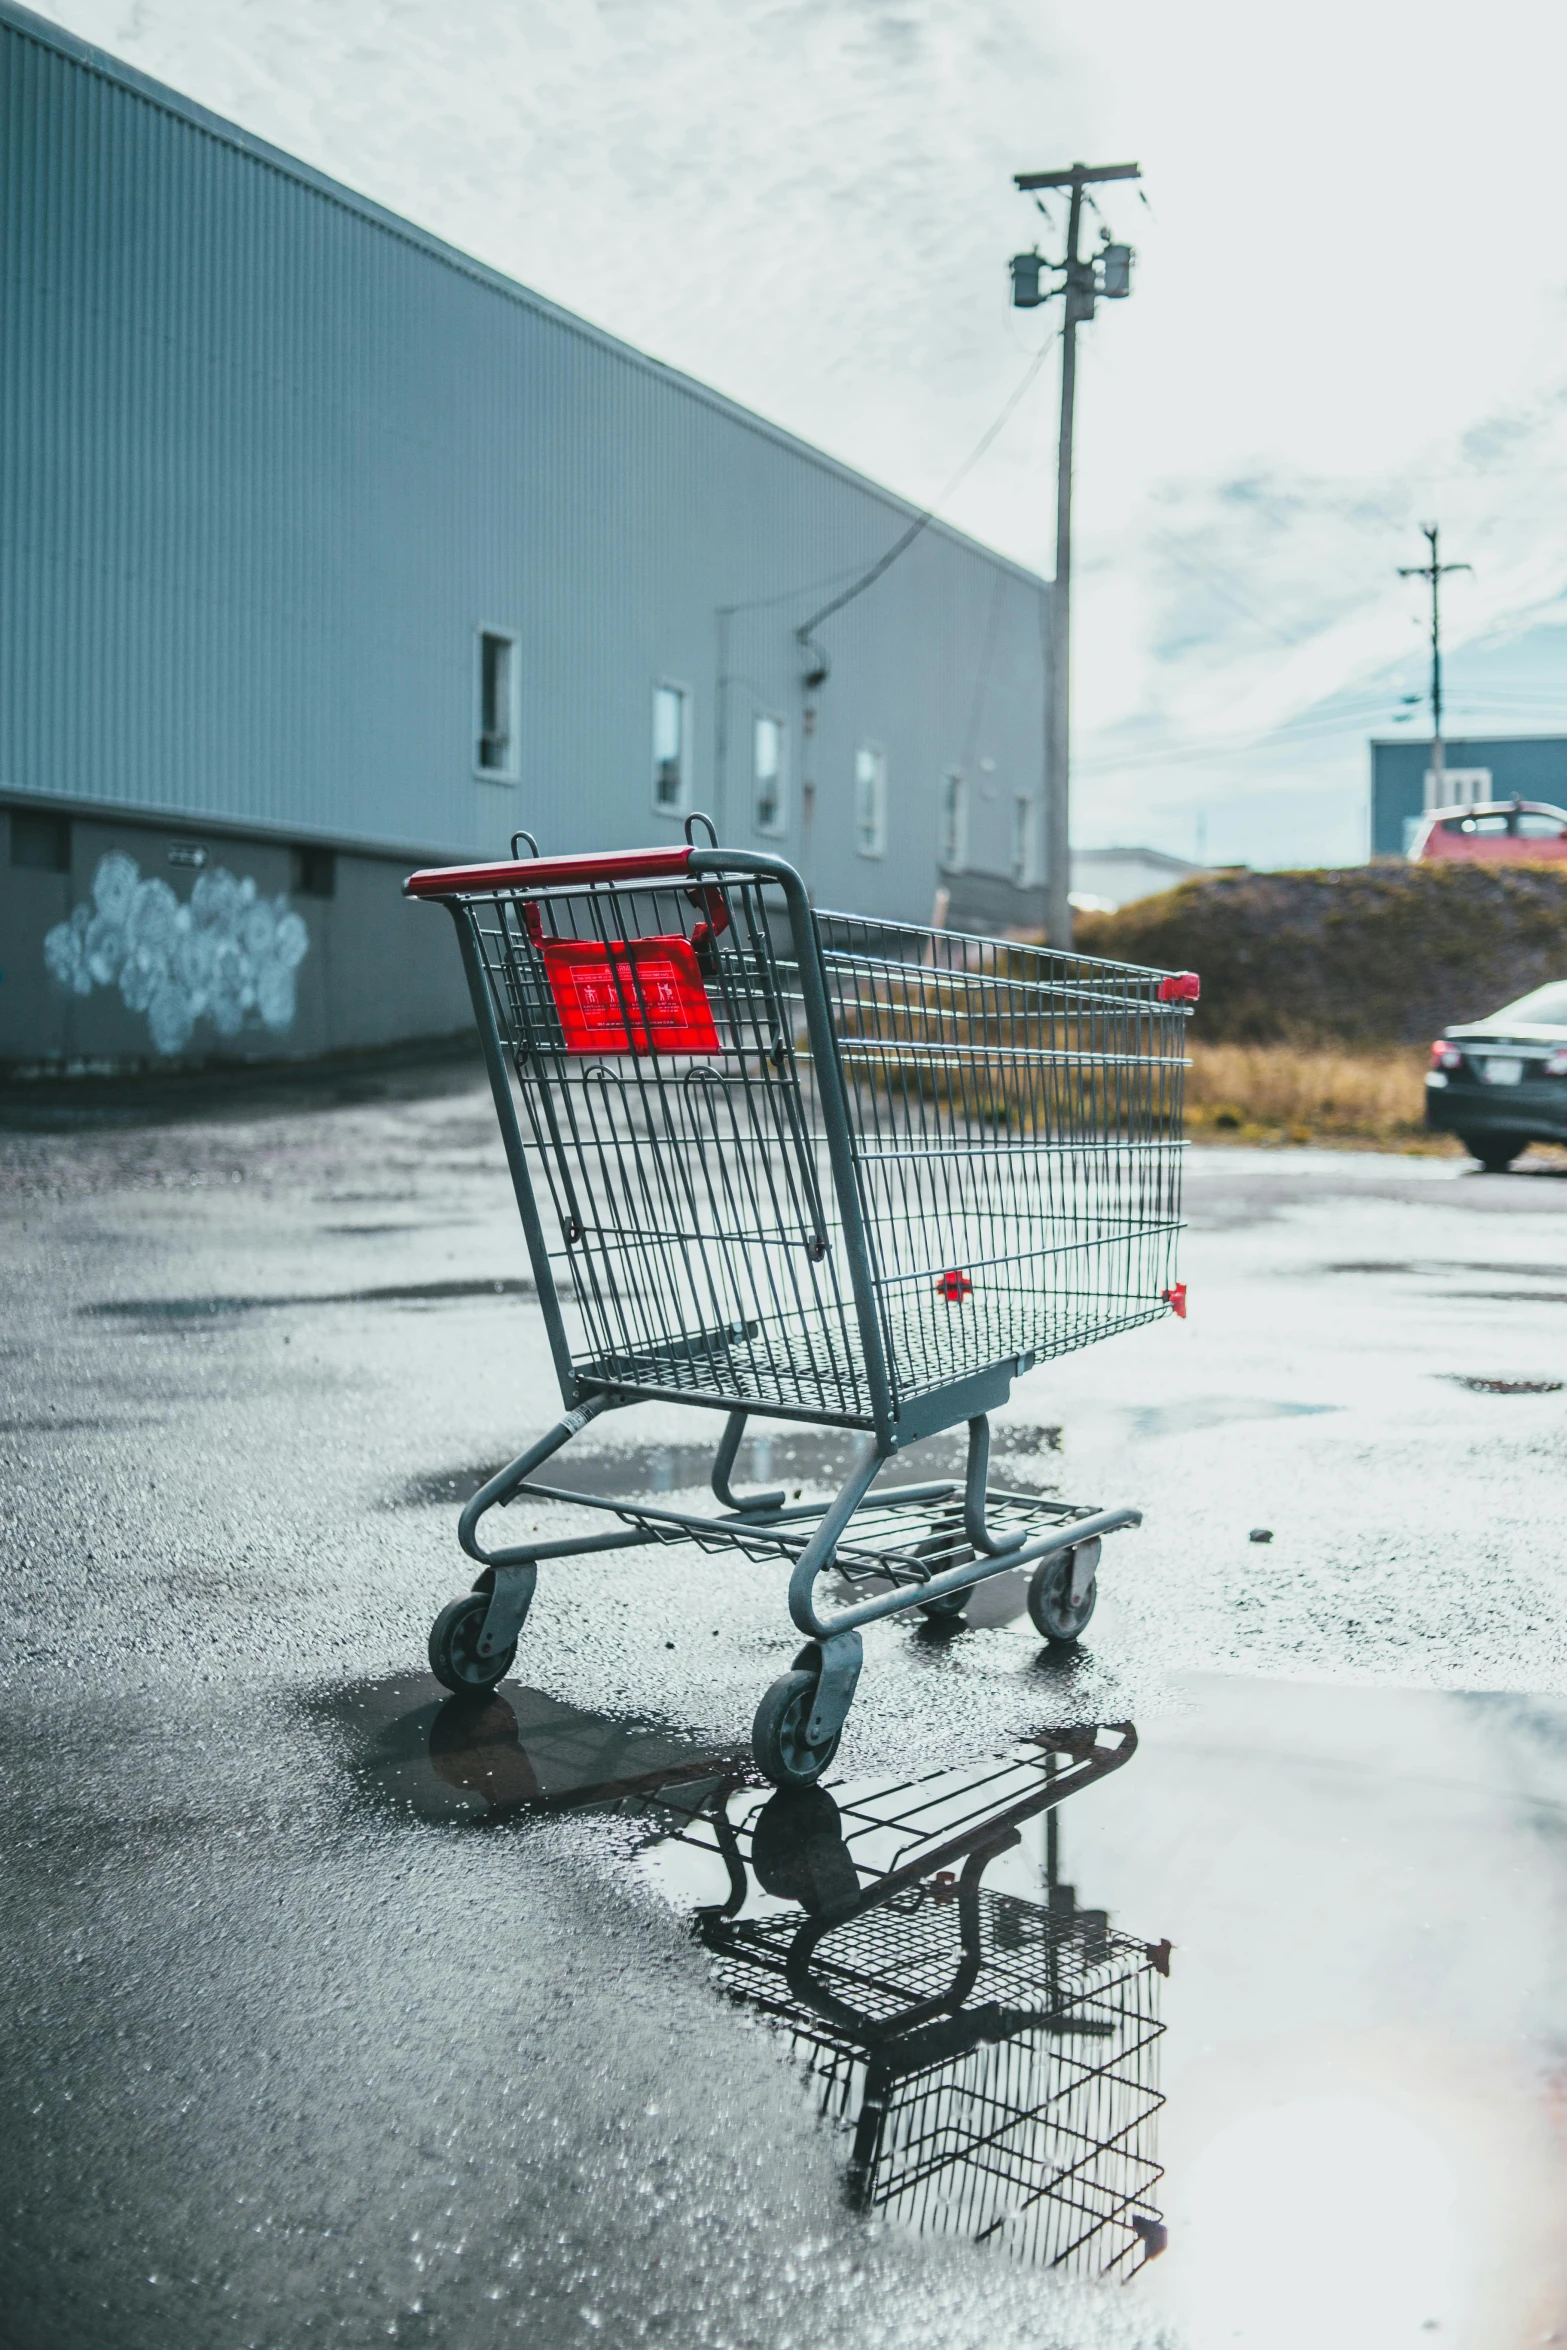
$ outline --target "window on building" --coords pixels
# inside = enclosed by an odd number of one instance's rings
[[[517,645],[512,635],[481,629],[477,642],[477,732],[476,769],[481,775],[503,781],[517,778],[516,751]]]
[[[945,871],[960,872],[966,867],[968,818],[966,777],[959,771],[950,769],[942,776],[940,791],[938,857],[940,865]]]
[[[1441,807],[1472,807],[1490,802],[1495,796],[1492,771],[1487,768],[1447,768],[1439,779],[1432,770],[1427,770],[1424,777],[1424,808],[1427,813]]]
[[[781,835],[787,827],[786,730],[783,722],[774,716],[758,715],[753,724],[753,801],[755,828],[764,835]]]
[[[36,811],[12,810],[10,820],[10,861],[13,867],[57,873],[69,873],[71,864],[71,827],[70,818]]]
[[[878,858],[885,854],[887,823],[887,763],[885,751],[876,746],[862,743],[855,755],[855,834],[858,853],[865,857]]]
[[[1037,841],[1037,812],[1034,800],[1026,794],[1017,794],[1014,800],[1011,863],[1012,878],[1016,886],[1023,888],[1035,886],[1039,879]]]
[[[655,812],[672,815],[683,814],[689,805],[690,767],[690,695],[685,688],[666,683],[656,686],[653,696],[653,768],[652,795]]]
[[[292,853],[292,894],[328,898],[335,896],[336,858],[334,850],[311,845],[295,847]]]

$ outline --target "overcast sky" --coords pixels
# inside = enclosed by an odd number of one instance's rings
[[[722,389],[920,502],[934,499],[1002,407],[1057,313],[1008,310],[1006,256],[1052,233],[1010,185],[1013,171],[1084,160],[1141,162],[1149,202],[1112,190],[1104,218],[1138,249],[1133,300],[1106,306],[1080,336],[1075,835],[1085,843],[1140,839],[1189,855],[1270,863],[1363,855],[1368,739],[1426,682],[1423,603],[1395,567],[1424,559],[1421,521],[1441,522],[1444,555],[1476,566],[1448,588],[1450,731],[1567,731],[1567,249],[1559,154],[1567,11],[1539,0],[1325,0],[1291,10],[1247,0],[1127,0],[1103,9],[992,0],[347,0],[53,0],[42,12],[645,349]],[[1048,573],[1056,380],[1051,364],[944,511],[961,527]]]

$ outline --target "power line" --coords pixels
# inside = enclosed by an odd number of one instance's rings
[[[1080,772],[1096,775],[1136,771],[1156,766],[1219,763],[1256,757],[1275,742],[1286,750],[1326,740],[1338,734],[1357,734],[1386,707],[1386,695],[1366,694],[1335,714],[1309,711],[1245,738],[1201,737],[1176,744],[1102,755],[1085,761]],[[1553,703],[1543,695],[1524,697],[1515,708],[1508,708],[1497,698],[1488,697],[1478,710],[1470,704],[1462,709],[1470,737],[1480,737],[1487,705],[1502,720],[1512,717],[1533,718],[1548,724],[1554,714],[1567,719],[1567,705]]]
[[[806,679],[812,685],[823,683],[830,672],[830,662],[824,650],[812,642],[814,630],[878,581],[922,533],[971,470],[986,453],[1027,392],[1053,346],[1049,340],[1032,357],[1024,375],[986,431],[929,508],[922,511],[892,546],[856,581],[796,629],[797,641],[816,655],[820,667]]]
[[[1331,716],[1309,712],[1237,740],[1231,737],[1201,737],[1179,744],[1105,755],[1085,763],[1083,772],[1097,774],[1155,766],[1253,757],[1271,743],[1281,743],[1286,749],[1337,734],[1358,733],[1386,703],[1380,694],[1348,707],[1342,714]]]

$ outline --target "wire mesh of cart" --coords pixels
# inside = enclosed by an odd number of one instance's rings
[[[1078,1909],[1071,1887],[1051,1882],[1046,1903],[983,1886],[984,1869],[1018,1841],[1018,1827],[1130,1759],[1136,1733],[1122,1725],[1106,1746],[1094,1728],[1051,1738],[975,1772],[946,1771],[860,1795],[840,1788],[776,1794],[765,1808],[731,1824],[727,1803],[690,1823],[681,1840],[725,1851],[732,1898],[701,1913],[701,1931],[721,1988],[783,2029],[815,2080],[820,2113],[850,2137],[849,2188],[854,2204],[916,2228],[986,2242],[1069,2275],[1128,2277],[1164,2246],[1164,2223],[1152,2200],[1158,2181],[1160,1986],[1170,1952],[1113,1928],[1104,1910]],[[760,1900],[761,1915],[731,1914]]]
[[[985,1575],[1028,1564],[1035,1622],[1047,1640],[1075,1640],[1092,1610],[1101,1536],[1138,1518],[988,1488],[988,1417],[1031,1366],[1185,1307],[1176,1275],[1185,1030],[1196,977],[812,909],[800,877],[783,859],[699,844],[692,819],[684,846],[420,872],[405,886],[453,912],[566,1416],[468,1504],[458,1535],[483,1571],[474,1592],[443,1612],[431,1637],[432,1666],[449,1687],[487,1686],[508,1670],[544,1558],[691,1539],[789,1562],[791,1616],[809,1644],[759,1709],[754,1746],[768,1776],[808,1782],[830,1763],[860,1668],[859,1626],[908,1606],[955,1613]],[[543,1484],[535,1471],[597,1415],[645,1398],[724,1410],[712,1481],[723,1514],[700,1516]],[[730,1478],[753,1413],[860,1431],[856,1463],[834,1501],[787,1509],[783,1493],[736,1496]],[[489,1551],[477,1539],[483,1514],[523,1495],[610,1510],[617,1531]],[[854,1523],[877,1472],[894,1453],[962,1421],[970,1434],[964,1481],[884,1490]],[[816,1580],[830,1567],[873,1592],[828,1616],[816,1605]]]

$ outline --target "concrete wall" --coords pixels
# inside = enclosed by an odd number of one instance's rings
[[[946,769],[971,777],[968,860],[995,928],[1041,914],[1008,880],[1015,795],[1042,792],[1047,587],[940,524],[819,633],[832,672],[813,692],[796,630],[901,535],[911,510],[872,483],[26,12],[0,3],[0,797],[187,831],[216,826],[260,844],[317,840],[415,863],[498,854],[519,825],[556,850],[678,838],[680,818],[652,806],[652,694],[666,680],[690,693],[690,804],[713,812],[726,839],[791,855],[822,902],[899,918],[928,919],[938,881],[938,798]],[[345,996],[305,1018],[328,957],[301,965],[299,1020],[282,1040],[380,1033],[406,1018],[403,975],[371,931],[332,970]],[[476,772],[478,632],[514,634],[519,671],[516,778]],[[0,945],[29,1021],[10,1031],[34,1057],[69,1056],[106,1007],[37,991],[37,938]],[[751,744],[758,713],[785,722],[790,790],[781,835],[763,841],[752,806]],[[862,743],[887,754],[887,850],[856,852],[853,769]]]
[[[331,858],[331,896],[300,888],[294,849],[278,840],[224,836],[88,814],[68,820],[60,842],[69,869],[51,872],[32,861],[44,847],[36,803],[12,803],[0,811],[0,1068],[18,1072],[113,1070],[310,1057],[471,1033],[471,1013],[450,920],[440,909],[412,904],[400,895],[408,862],[348,850]],[[318,850],[309,878],[323,881]]]

